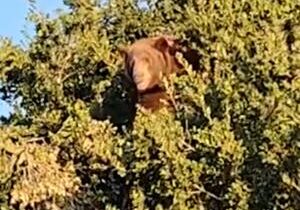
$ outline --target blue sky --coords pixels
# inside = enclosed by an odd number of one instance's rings
[[[0,3],[0,36],[5,37],[11,38],[13,42],[17,44],[21,44],[21,40],[26,40],[21,31],[24,30],[28,34],[32,35],[34,33],[33,26],[28,23],[25,19],[29,11],[29,4],[27,0],[2,0]],[[51,14],[55,14],[55,10],[60,8],[64,8],[63,0],[36,0],[37,9],[43,12]],[[0,116],[8,116],[11,109],[5,102],[0,100]]]

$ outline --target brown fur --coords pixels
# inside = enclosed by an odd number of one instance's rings
[[[180,52],[195,71],[200,69],[199,61],[201,60],[201,55],[195,50],[189,47],[187,41],[176,39],[170,36],[163,35],[154,37],[140,39],[125,48],[119,48],[119,52],[123,55],[125,64],[125,74],[136,86],[138,93],[138,103],[144,107],[153,111],[159,109],[167,104],[161,102],[161,99],[165,101],[172,107],[172,103],[168,103],[170,101],[166,93],[160,86],[163,76],[167,76],[172,73],[183,74],[186,72],[179,70],[183,70],[183,65],[175,58],[176,52]]]
[[[172,73],[179,71],[183,67],[176,59],[175,54],[178,47],[174,38],[169,36],[156,36],[158,37],[145,38],[138,40],[131,45],[125,48],[121,48],[119,51],[123,54],[125,63],[125,71],[127,75],[133,80],[136,85],[137,89],[139,93],[144,93],[154,88],[160,84],[163,76],[167,76]]]

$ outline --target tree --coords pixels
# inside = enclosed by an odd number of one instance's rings
[[[26,50],[3,38],[0,47],[1,94],[3,99],[10,103],[20,100],[14,113],[7,119],[3,119],[0,132],[0,209],[220,209],[298,209],[300,201],[300,120],[300,71],[300,4],[293,0],[269,1],[220,1],[172,1],[168,0],[143,2],[142,8],[140,1],[126,0],[122,1],[112,0],[102,3],[90,0],[64,0],[70,11],[61,13],[53,19],[33,11],[29,18],[35,25],[36,33]],[[198,68],[193,69],[183,57],[187,74],[171,78],[165,84],[167,91],[173,102],[174,111],[163,108],[153,113],[135,106],[136,100],[133,86],[122,78],[122,60],[117,51],[117,47],[157,33],[171,33],[185,41],[201,55]],[[123,132],[119,129],[123,124],[126,128]],[[90,113],[98,115],[94,120]],[[93,109],[95,102],[100,103]],[[109,115],[111,120],[104,120]]]

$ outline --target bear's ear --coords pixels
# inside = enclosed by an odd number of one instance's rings
[[[171,39],[165,36],[162,36],[158,38],[155,42],[155,48],[161,51],[162,52],[167,52],[170,48],[171,47],[174,45],[174,41]]]
[[[117,48],[117,50],[123,58],[126,58],[128,53],[128,49],[125,47],[121,46]]]
[[[158,38],[155,43],[155,48],[161,51],[162,52],[169,52],[174,54],[175,52],[181,49],[181,43],[180,39],[175,38],[174,36],[165,35]]]

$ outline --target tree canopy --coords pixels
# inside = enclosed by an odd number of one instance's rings
[[[149,0],[145,1],[131,0],[64,0],[64,4],[70,9],[52,18],[32,10],[28,19],[35,24],[35,34],[26,48],[22,48],[6,38],[0,40],[0,91],[2,99],[16,106],[14,111],[9,118],[2,117],[0,132],[0,209],[154,209],[211,209],[258,210],[281,209],[298,210],[300,201],[300,2],[293,0],[264,1],[260,0],[217,0],[213,1],[199,0]],[[171,34],[185,41],[200,55],[197,68],[190,65],[185,57],[178,55],[185,65],[186,75],[172,76],[165,84],[167,92],[173,103],[174,110],[170,111],[166,106],[153,113],[136,105],[135,90],[122,76],[122,59],[117,50],[119,46],[128,44],[140,38],[164,33]]]

